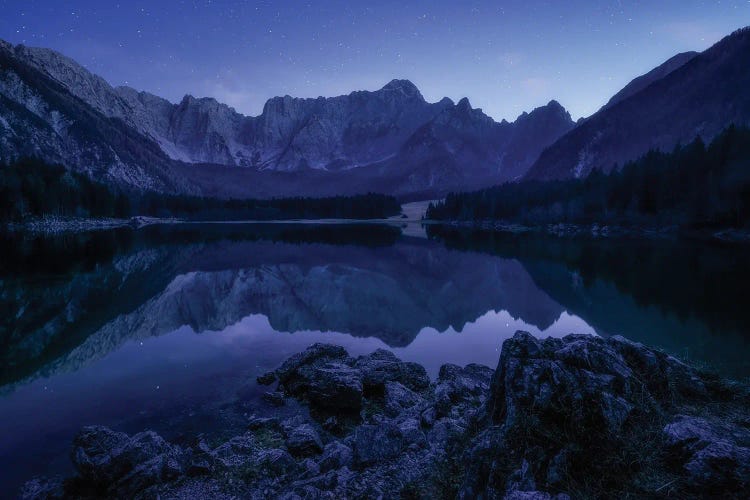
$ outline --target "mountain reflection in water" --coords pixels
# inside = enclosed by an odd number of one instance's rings
[[[0,455],[10,466],[0,473],[0,485],[14,484],[30,472],[65,471],[69,441],[80,426],[97,422],[131,432],[150,427],[173,439],[232,431],[262,404],[255,377],[315,341],[341,344],[355,355],[386,347],[404,359],[422,363],[433,377],[443,363],[497,365],[501,342],[520,328],[541,336],[575,333],[621,334],[740,377],[749,375],[748,319],[741,307],[750,274],[744,249],[676,242],[634,242],[569,240],[428,228],[431,239],[402,236],[398,228],[387,226],[179,226],[116,231],[50,238],[2,237],[0,304],[0,413],[4,430],[0,445]]]

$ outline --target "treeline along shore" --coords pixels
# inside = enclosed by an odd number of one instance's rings
[[[610,225],[628,227],[702,229],[732,228],[747,230],[750,226],[750,128],[730,126],[707,145],[698,137],[689,144],[677,147],[671,152],[651,151],[640,158],[606,174],[596,170],[584,178],[552,181],[527,181],[506,184],[474,192],[450,194],[445,199],[428,207],[426,218],[437,221],[493,221],[531,226],[551,224]]]
[[[96,181],[85,175],[73,172],[59,165],[51,165],[36,159],[27,158],[0,166],[0,222],[16,222],[43,217],[112,218],[125,218],[140,216],[194,220],[258,220],[343,218],[348,219],[374,219],[385,218],[399,214],[401,210],[399,202],[392,196],[371,193],[351,196],[338,196],[319,198],[302,197],[263,199],[226,199],[125,190]]]

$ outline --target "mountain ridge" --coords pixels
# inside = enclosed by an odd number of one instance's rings
[[[394,79],[376,91],[356,91],[336,97],[296,98],[287,95],[268,99],[260,116],[246,116],[213,98],[196,98],[189,94],[177,103],[128,87],[114,87],[70,58],[48,49],[5,43],[0,46],[4,59],[0,93],[7,107],[0,110],[4,125],[0,129],[0,140],[6,160],[28,155],[88,172],[109,171],[102,179],[145,189],[226,197],[350,194],[378,191],[403,196],[440,196],[451,190],[466,189],[509,181],[524,173],[545,146],[575,126],[568,113],[555,102],[537,109],[551,108],[550,112],[523,113],[515,122],[496,122],[464,99],[456,103],[447,98],[429,103],[410,80]],[[66,140],[66,128],[80,123],[79,116],[96,117],[91,128],[98,149],[84,155],[91,142],[86,136]],[[113,145],[95,131],[111,127],[127,131],[130,138]],[[20,93],[12,91],[19,72],[33,74]],[[27,117],[29,108],[42,105],[46,112]],[[38,90],[53,86],[58,93],[52,98]],[[137,158],[140,150],[153,152],[147,161]],[[69,105],[60,108],[61,99]]]
[[[544,150],[525,176],[526,179],[547,180],[585,176],[596,168],[607,172],[652,150],[670,151],[678,144],[691,142],[698,135],[707,143],[722,130],[732,124],[740,126],[750,124],[750,95],[746,90],[750,85],[750,31],[750,27],[737,30],[701,53],[694,56],[666,75],[653,81],[633,94],[602,108]]]

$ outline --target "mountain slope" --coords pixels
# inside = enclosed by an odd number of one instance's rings
[[[612,97],[602,109],[607,109],[635,94],[644,89],[654,82],[665,77],[670,73],[681,67],[696,56],[697,52],[691,51],[677,54],[647,73],[634,79],[627,85]]]
[[[28,63],[23,49],[0,42],[0,160],[9,161],[22,156],[32,156],[74,168],[102,181],[164,191],[190,191],[190,187],[169,172],[170,161],[158,146],[121,121],[108,118],[79,99],[58,82]]]
[[[521,116],[514,123],[497,123],[463,98],[457,105],[447,97],[433,104],[426,101],[413,82],[395,79],[377,91],[358,91],[337,97],[304,99],[287,96],[270,99],[258,117],[245,116],[211,98],[184,97],[179,104],[126,87],[113,87],[71,59],[49,49],[14,46],[3,42],[0,47],[3,62],[0,89],[0,138],[3,158],[11,159],[26,155],[64,164],[101,179],[161,191],[199,192],[209,196],[227,197],[349,194],[376,191],[409,196],[439,196],[446,192],[501,183],[522,176],[544,148],[574,126],[570,116],[556,101]]]
[[[732,34],[662,78],[655,81],[641,90],[601,110],[560,139],[542,153],[527,175],[529,179],[555,179],[586,176],[595,167],[609,172],[614,166],[636,158],[651,149],[670,150],[678,143],[687,143],[699,135],[707,142],[730,124],[745,125],[750,124],[750,44],[750,28],[745,28]]]

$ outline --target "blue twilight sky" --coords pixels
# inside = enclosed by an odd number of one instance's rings
[[[0,0],[0,38],[16,43],[49,47],[69,55],[114,85],[126,84],[177,101],[185,94],[214,97],[247,114],[258,114],[267,98],[287,94],[300,97],[333,96],[359,89],[376,90],[395,77],[411,79],[431,102],[446,96],[456,100],[464,96],[494,118],[512,120],[520,113],[557,98],[576,118],[591,114],[627,82],[681,51],[703,50],[737,28],[750,24],[750,0],[701,1],[687,0],[454,1],[326,0],[311,2],[280,0],[256,1],[204,0],[198,1]]]

